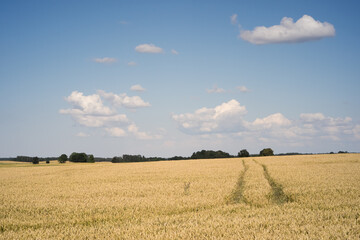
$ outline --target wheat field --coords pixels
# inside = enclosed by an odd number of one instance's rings
[[[194,160],[136,163],[60,164],[56,163],[33,165],[29,163],[0,162],[0,239],[360,239],[360,154],[332,154],[327,155],[285,156],[204,160]]]

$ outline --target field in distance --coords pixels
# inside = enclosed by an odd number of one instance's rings
[[[173,161],[136,163],[71,163],[61,164],[55,163],[34,165],[26,163],[0,162],[0,239],[204,239],[360,239],[360,154],[332,154],[330,155],[280,156],[268,157]]]

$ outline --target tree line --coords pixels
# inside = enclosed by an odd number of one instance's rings
[[[77,163],[90,163],[106,161],[110,161],[113,163],[138,162],[163,161],[181,160],[192,159],[206,159],[223,158],[242,157],[257,156],[255,155],[250,155],[246,149],[244,149],[239,152],[237,156],[230,155],[229,153],[220,150],[216,151],[210,150],[202,150],[194,153],[189,157],[175,156],[170,158],[154,157],[147,157],[140,155],[133,155],[125,154],[121,156],[115,156],[111,159],[107,158],[96,158],[91,154],[73,152],[69,157],[65,154],[63,154],[57,158],[43,158],[23,156],[18,156],[15,161],[31,162],[34,164],[39,164],[40,161],[46,161],[46,163],[50,163],[50,159],[51,160],[57,159],[59,163],[66,163],[67,161]],[[258,156],[269,156],[274,155],[272,148],[268,148],[262,150]]]
[[[107,158],[95,157],[91,154],[73,152],[69,157],[65,153],[58,157],[48,157],[44,158],[24,156],[18,156],[15,158],[7,158],[2,160],[13,160],[23,162],[31,162],[34,164],[38,164],[42,161],[46,161],[46,163],[50,163],[51,160],[58,160],[59,163],[64,163],[68,161],[70,162],[79,163],[110,162],[115,163],[138,162],[163,161],[183,160],[192,159],[209,159],[220,158],[247,157],[270,156],[274,156],[274,151],[270,148],[265,148],[258,153],[260,154],[251,154],[245,149],[240,150],[237,155],[232,155],[226,152],[220,150],[216,151],[210,150],[203,150],[195,152],[189,157],[175,156],[170,158],[154,157],[147,157],[140,155],[135,155],[125,154],[121,156],[115,156],[112,158]],[[301,153],[293,152],[288,153],[283,153],[277,154],[278,156],[287,155],[301,155]],[[338,154],[345,153],[349,153],[346,151],[339,151]],[[334,152],[330,152],[330,154],[334,154]]]
[[[274,155],[273,150],[270,148],[266,148],[261,151],[258,155],[250,155],[248,151],[244,149],[239,152],[237,156],[230,155],[229,153],[220,150],[216,151],[210,150],[203,150],[195,152],[189,157],[176,156],[171,158],[151,157],[147,157],[139,155],[129,155],[125,154],[121,156],[116,156],[111,159],[111,162],[115,163],[130,162],[136,162],[159,161],[179,160],[196,159],[203,159],[226,158],[240,157],[261,156],[270,156]]]

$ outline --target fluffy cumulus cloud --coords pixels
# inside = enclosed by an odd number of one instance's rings
[[[108,101],[113,105],[117,107],[123,107],[132,109],[145,107],[149,107],[150,103],[144,101],[141,97],[137,96],[133,96],[131,97],[126,95],[128,94],[124,93],[120,94],[115,94],[111,92],[106,92],[102,90],[99,90],[98,93],[99,95]]]
[[[286,127],[291,125],[291,121],[283,116],[281,113],[276,113],[263,118],[258,118],[247,126],[251,126],[249,127],[256,129],[269,129],[277,127]]]
[[[73,108],[67,109],[61,109],[59,112],[62,114],[66,114],[71,115],[74,120],[81,125],[88,127],[100,127],[108,125],[115,123],[127,123],[128,121],[126,115],[122,114],[117,114],[115,110],[109,107],[104,105],[99,95],[95,94],[90,95],[86,96],[82,93],[77,91],[73,91],[65,100],[71,104]]]
[[[162,53],[164,52],[162,48],[158,47],[153,44],[143,44],[139,45],[135,47],[135,51],[142,53]]]
[[[147,90],[140,85],[138,84],[131,86],[130,90],[138,92],[143,92]]]
[[[93,61],[99,63],[113,63],[117,61],[117,59],[115,58],[106,57],[102,58],[94,58]]]
[[[329,23],[325,22],[321,22],[316,20],[309,15],[305,15],[295,22],[294,22],[292,18],[285,17],[281,20],[280,25],[275,25],[270,27],[260,26],[256,27],[253,31],[247,30],[241,31],[239,37],[253,44],[261,44],[284,43],[292,43],[309,41],[322,39],[322,38],[335,36],[335,29],[333,25]]]
[[[243,124],[241,120],[243,115],[247,113],[246,107],[240,105],[239,101],[233,100],[228,101],[214,108],[201,108],[197,110],[193,113],[178,114],[173,114],[172,118],[177,122],[180,129],[187,133],[194,134],[200,134],[232,131],[236,129],[236,130],[240,130]]]
[[[192,113],[176,114],[172,115],[173,120],[176,121],[180,130],[187,134],[217,137],[218,136],[242,137],[250,140],[268,142],[277,142],[280,144],[285,144],[294,145],[306,142],[330,140],[329,141],[360,139],[360,125],[354,123],[350,117],[340,118],[327,117],[320,113],[307,113],[301,114],[299,118],[294,120],[290,120],[280,113],[277,113],[250,121],[244,120],[247,113],[245,106],[241,106],[235,99],[212,108],[200,108]]]
[[[134,96],[130,97],[125,94],[116,94],[99,90],[97,94],[85,95],[82,92],[74,91],[67,97],[64,99],[73,107],[66,109],[60,109],[59,113],[71,116],[79,125],[91,128],[101,128],[108,136],[119,137],[132,136],[138,139],[157,139],[161,138],[161,135],[153,135],[149,133],[139,131],[137,126],[124,114],[118,113],[118,108],[126,108],[131,109],[150,106],[150,104],[144,101],[138,96]],[[84,133],[80,133],[77,136],[85,137]],[[104,100],[111,106],[106,106],[103,101]]]
[[[87,115],[91,114],[92,115],[109,115],[113,114],[113,111],[108,107],[104,105],[99,95],[95,94],[86,96],[84,96],[82,92],[74,91],[69,96],[65,98],[66,101],[73,105],[73,109],[61,110],[61,113],[68,113]]]

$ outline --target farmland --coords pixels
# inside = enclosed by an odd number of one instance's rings
[[[71,163],[61,164],[55,163],[34,165],[27,163],[1,162],[0,167],[0,239],[159,239],[360,239],[360,154],[332,154],[327,155],[284,156],[153,162],[137,163]]]

